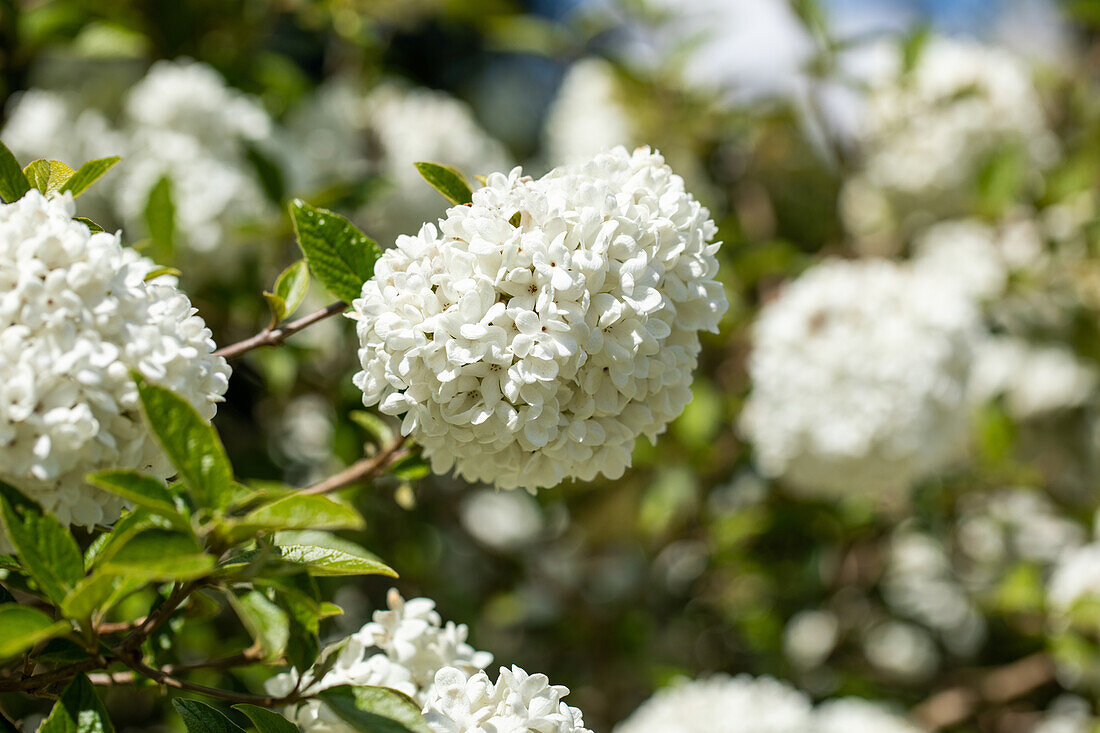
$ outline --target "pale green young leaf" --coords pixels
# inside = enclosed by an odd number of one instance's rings
[[[281,321],[294,313],[301,304],[308,291],[309,285],[309,267],[303,258],[291,264],[279,275],[274,284],[272,291],[263,293],[272,308],[275,322]]]
[[[120,160],[120,156],[113,156],[105,158],[89,160],[80,166],[64,183],[60,189],[61,192],[71,192],[74,197],[78,196],[85,191]]]
[[[72,627],[65,621],[55,621],[40,611],[17,603],[7,603],[0,606],[0,659],[5,659],[19,654],[37,643],[66,632]]]
[[[183,273],[178,268],[167,266],[159,266],[150,270],[145,276],[144,281],[149,282],[163,276],[178,277]]]
[[[144,211],[144,220],[158,258],[162,258],[172,253],[174,249],[176,228],[176,211],[173,196],[171,179],[165,175],[150,190]]]
[[[327,210],[313,207],[301,200],[295,200],[289,207],[298,241],[311,270],[325,286],[338,297],[349,303],[360,296],[363,283],[372,277],[375,263],[382,253],[377,244],[351,224],[347,219]]]
[[[341,718],[358,731],[365,733],[432,733],[421,712],[419,705],[405,694],[389,688],[368,686],[353,687],[349,685],[341,685],[324,690],[317,696],[323,701]]]
[[[69,618],[82,619],[88,618],[98,611],[107,611],[106,602],[122,581],[119,576],[97,572],[82,579],[65,598],[60,605],[61,612]]]
[[[262,592],[254,589],[238,594],[228,594],[230,604],[253,639],[259,644],[265,659],[276,660],[284,654],[289,638],[289,620],[286,613],[281,609]]]
[[[466,204],[472,202],[472,189],[460,172],[453,167],[427,162],[416,162],[415,166],[423,178],[445,198],[453,204],[458,205]]]
[[[298,733],[298,728],[283,716],[270,710],[253,705],[245,704],[239,704],[232,706],[248,717],[254,725],[258,733]]]
[[[85,224],[89,230],[89,232],[93,234],[105,231],[102,226],[99,225],[90,219],[85,217],[74,217],[75,220]]]
[[[213,426],[203,419],[188,402],[165,388],[147,383],[139,375],[134,374],[148,423],[163,448],[178,470],[181,479],[191,491],[196,505],[223,510],[231,504],[238,491],[238,485],[233,481],[232,468],[224,448]]]
[[[6,146],[0,143],[0,199],[7,203],[11,203],[19,199],[30,190],[30,184],[14,156]]]
[[[172,703],[183,720],[188,733],[244,733],[243,729],[236,725],[223,714],[213,707],[197,701],[183,698],[175,698]]]
[[[31,186],[44,194],[50,194],[62,189],[64,185],[74,174],[73,169],[61,161],[40,159],[32,162],[25,167],[23,172]]]
[[[275,540],[281,560],[306,566],[311,574],[317,576],[362,575],[380,575],[398,577],[396,572],[371,553],[354,543],[323,532],[284,532],[276,535]]]
[[[243,526],[272,530],[325,529],[361,529],[365,525],[362,516],[351,504],[338,498],[329,496],[301,494],[293,494],[264,505],[247,514],[240,522]]]
[[[113,733],[114,729],[106,709],[88,678],[83,674],[79,674],[71,682],[52,709],[50,714],[38,729],[38,733]]]
[[[136,505],[145,507],[151,511],[186,526],[187,520],[179,510],[173,497],[164,483],[157,479],[134,471],[114,470],[89,474],[85,477],[88,482],[108,492],[121,497]]]
[[[0,521],[12,546],[22,563],[22,571],[32,577],[48,597],[59,604],[84,575],[83,561],[79,548],[70,532],[53,517],[45,513],[36,505],[24,499],[14,489],[0,484]]]

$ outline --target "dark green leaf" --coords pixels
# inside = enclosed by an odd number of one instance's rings
[[[247,704],[238,704],[233,707],[248,717],[256,727],[258,733],[298,733],[298,728],[281,715],[270,710]]]
[[[472,202],[472,189],[459,171],[452,167],[428,162],[416,162],[415,166],[423,178],[452,204],[459,205]]]
[[[365,733],[431,733],[418,705],[406,695],[390,688],[366,686],[356,687],[341,685],[324,690],[318,695],[334,712],[358,731]]]
[[[72,627],[65,621],[55,621],[38,610],[19,604],[0,604],[0,659],[11,657],[18,654],[39,642],[66,632]]]
[[[39,159],[32,162],[24,168],[24,173],[32,187],[44,194],[56,192],[73,176],[74,172],[72,168],[60,161]]]
[[[313,665],[321,648],[318,635],[320,616],[319,594],[314,580],[308,574],[302,573],[294,576],[285,576],[267,581],[275,591],[276,604],[286,613],[288,624],[288,637],[285,654],[290,664],[298,669],[306,669]]]
[[[236,725],[223,714],[213,707],[197,701],[183,698],[175,698],[172,703],[183,720],[189,733],[243,733],[243,729]]]
[[[215,566],[215,557],[204,553],[193,537],[183,533],[159,529],[147,529],[112,551],[109,556],[103,557],[99,566],[104,573],[112,573],[131,579],[143,579],[150,581],[189,580],[208,574]]]
[[[0,197],[4,202],[11,203],[21,198],[30,188],[30,184],[14,156],[6,146],[0,143]]]
[[[99,225],[90,219],[85,217],[74,217],[75,220],[85,224],[88,228],[90,233],[96,233],[105,231],[102,226]]]
[[[263,190],[268,199],[277,204],[281,204],[286,195],[285,181],[278,166],[274,164],[270,158],[253,145],[249,145],[245,150],[247,158],[252,165]]]
[[[153,512],[182,523],[186,524],[186,520],[179,511],[174,500],[167,487],[160,480],[132,471],[104,471],[85,476],[88,482],[108,492],[119,496],[136,505],[145,507]]]
[[[106,709],[96,693],[94,687],[84,674],[79,674],[69,685],[53,708],[50,714],[38,729],[38,733],[113,733],[114,729],[108,716]]]
[[[375,263],[381,253],[377,244],[351,224],[347,219],[327,210],[315,208],[300,200],[295,200],[291,205],[290,210],[299,244],[313,272],[324,285],[338,297],[349,303],[360,296],[363,283],[372,277]]]
[[[147,383],[136,373],[135,378],[149,425],[179,472],[180,477],[191,491],[197,505],[222,510],[229,506],[237,492],[229,460],[213,426],[204,420],[189,403],[165,388]]]
[[[75,173],[70,174],[70,176],[61,188],[61,192],[71,192],[75,198],[86,190],[121,159],[117,155],[105,158],[86,161]]]
[[[150,191],[144,212],[144,218],[146,226],[158,259],[164,258],[173,252],[176,227],[175,219],[176,213],[172,190],[172,183],[169,177],[163,176]]]
[[[56,603],[60,603],[84,575],[83,560],[79,549],[70,532],[53,517],[43,513],[38,506],[29,501],[21,500],[15,490],[5,486],[5,490],[0,496],[0,519],[11,544],[22,562],[23,571],[37,581],[45,594]]]

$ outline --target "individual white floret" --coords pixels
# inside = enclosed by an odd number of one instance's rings
[[[565,686],[551,685],[544,674],[530,675],[518,667],[507,668],[502,667],[494,684],[483,671],[471,676],[459,669],[445,668],[437,673],[424,709],[426,720],[433,733],[530,733],[592,733],[584,727],[582,712],[561,700],[570,692]]]
[[[0,478],[28,495],[63,522],[88,526],[115,521],[123,504],[120,499],[85,484],[85,473],[110,468],[134,468],[166,479],[175,472],[144,422],[131,370],[183,397],[208,420],[228,387],[229,368],[224,359],[212,355],[215,347],[209,330],[171,277],[147,278],[155,264],[120,244],[119,234],[91,233],[84,224],[73,220],[74,204],[69,194],[48,199],[33,190],[15,203],[0,205],[0,354]]]
[[[767,476],[782,477],[791,487],[807,494],[864,494],[892,505],[911,485],[951,465],[965,442],[969,408],[965,395],[973,347],[981,331],[974,303],[956,288],[891,262],[829,260],[807,271],[762,308],[754,328],[754,343],[748,366],[754,387],[742,416],[742,427],[754,446],[758,466]]]
[[[715,675],[708,678],[683,683],[659,690],[614,729],[615,733],[805,733],[812,730],[813,718],[810,701],[807,696],[784,683],[768,677]]]
[[[378,262],[351,314],[358,322],[362,371],[354,378],[367,406],[379,405],[382,413],[403,417],[401,432],[414,437],[438,474],[452,469],[470,481],[483,481],[503,488],[552,486],[568,478],[621,477],[637,436],[655,438],[691,399],[690,383],[700,348],[699,330],[715,331],[728,302],[718,281],[714,222],[658,154],[640,148],[632,154],[620,147],[587,163],[557,168],[537,181],[522,176],[520,169],[491,175],[470,206],[453,206],[437,226],[425,225],[417,236],[403,236]]]

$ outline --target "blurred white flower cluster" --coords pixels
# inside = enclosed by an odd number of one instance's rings
[[[861,171],[855,182],[904,205],[919,204],[923,210],[946,206],[953,209],[966,200],[962,190],[973,182],[989,155],[1006,146],[1018,146],[1030,162],[1043,165],[1053,157],[1055,143],[1046,125],[1041,101],[1032,83],[1030,68],[1007,50],[960,39],[932,35],[919,49],[912,67],[906,70],[900,46],[880,50],[893,58],[872,76],[857,136]],[[864,218],[868,208],[865,203],[845,208],[843,213],[857,235],[869,233]]]
[[[109,212],[93,212],[125,227],[133,236],[145,232],[145,212],[153,187],[166,176],[170,181],[181,245],[199,253],[217,252],[219,271],[237,261],[240,248],[228,247],[240,225],[274,212],[246,155],[245,145],[271,149],[275,124],[257,99],[229,87],[221,76],[208,65],[183,59],[155,62],[144,77],[126,93],[119,118],[111,121],[103,112],[77,103],[74,96],[62,91],[32,90],[17,98],[1,134],[5,144],[21,159],[43,158],[60,159],[74,167],[91,158],[118,154],[124,159],[92,191],[93,200],[109,198]]]
[[[825,702],[814,709],[808,696],[784,683],[769,677],[715,675],[707,678],[686,682],[659,690],[615,729],[616,733],[917,733],[917,729],[883,706],[856,698],[844,698]]]
[[[806,493],[876,495],[889,505],[914,483],[947,467],[959,454],[967,430],[968,408],[965,397],[973,350],[982,330],[972,301],[955,289],[904,265],[878,260],[854,261],[829,260],[807,271],[762,308],[754,327],[754,347],[747,366],[754,386],[742,416],[742,426],[755,447],[757,463],[766,476],[782,477],[792,487]]]
[[[507,169],[511,161],[503,146],[480,127],[468,105],[444,92],[386,82],[365,93],[352,80],[336,79],[321,86],[310,101],[292,112],[288,134],[292,140],[292,167],[300,189],[341,181],[346,182],[373,176],[381,178],[381,188],[354,217],[384,247],[391,245],[397,235],[416,232],[424,222],[434,220],[446,203],[422,178],[413,163],[424,161],[452,166],[471,175]]]
[[[618,145],[632,145],[636,137],[630,119],[620,97],[619,81],[611,62],[596,58],[586,58],[573,64],[566,73],[555,99],[547,114],[544,136],[544,157],[552,166],[589,159]]]
[[[467,642],[467,626],[442,621],[433,601],[424,597],[406,600],[393,588],[387,596],[388,610],[376,610],[371,621],[354,634],[324,649],[316,665],[328,668],[318,680],[311,669],[302,674],[293,669],[272,678],[265,684],[269,694],[283,696],[297,688],[310,695],[338,685],[390,687],[408,695],[423,707],[431,728],[438,733],[460,733],[480,731],[523,731],[534,729],[548,733],[584,733],[581,713],[560,701],[569,691],[562,686],[550,686],[545,675],[528,675],[518,667],[503,668],[495,685],[482,670],[492,661],[492,654],[474,650]],[[307,733],[353,733],[354,729],[321,701],[310,700],[283,711]]]
[[[557,168],[537,181],[523,176],[518,168],[507,175],[494,173],[468,206],[453,207],[437,226],[426,225],[416,237],[404,236],[381,257],[355,306],[363,371],[354,378],[367,406],[379,405],[383,414],[403,416],[402,433],[413,435],[439,474],[453,468],[464,477],[505,488],[553,486],[567,478],[619,477],[630,463],[631,449],[640,434],[653,440],[691,399],[690,385],[700,347],[698,330],[715,331],[728,302],[718,281],[714,222],[658,154],[640,148],[632,154],[620,147],[587,163]]]
[[[229,369],[224,359],[212,355],[215,346],[209,330],[171,277],[152,277],[155,264],[121,245],[118,234],[91,233],[83,223],[73,220],[74,206],[70,193],[47,199],[33,189],[15,203],[0,205],[0,369],[0,477],[41,504],[62,522],[88,526],[115,521],[122,506],[121,500],[84,483],[87,472],[121,466],[133,467],[166,479],[175,472],[145,424],[131,370],[187,399],[205,419],[211,419],[228,385]]]

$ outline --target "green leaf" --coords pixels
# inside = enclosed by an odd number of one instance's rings
[[[298,728],[281,715],[270,710],[253,705],[245,704],[239,704],[232,706],[248,717],[257,729],[257,733],[298,733]]]
[[[358,731],[365,733],[431,733],[418,705],[406,695],[390,688],[367,686],[356,687],[341,685],[324,690],[318,696],[340,717]]]
[[[23,571],[31,576],[39,585],[47,596],[56,603],[60,603],[84,575],[83,560],[78,546],[69,531],[52,516],[43,513],[38,506],[27,500],[20,500],[18,493],[5,485],[0,485],[4,490],[0,495],[0,519],[8,537],[23,565]],[[18,511],[13,500],[18,503]]]
[[[19,199],[30,190],[30,184],[14,156],[6,146],[0,143],[0,198],[7,203],[11,203]]]
[[[172,181],[168,176],[164,176],[150,190],[144,212],[145,223],[154,247],[157,251],[158,259],[165,257],[173,252],[176,227],[176,211],[172,193]]]
[[[278,499],[247,514],[240,522],[244,525],[261,529],[286,530],[311,529],[360,529],[364,527],[363,517],[352,505],[335,497],[319,495],[297,494]]]
[[[363,284],[372,277],[375,263],[382,253],[377,244],[351,224],[347,219],[327,210],[315,208],[300,200],[295,200],[289,208],[300,246],[313,272],[324,285],[339,298],[349,303],[360,296]]]
[[[118,155],[105,158],[86,161],[75,173],[70,173],[70,176],[61,188],[60,192],[71,192],[74,197],[78,196],[85,191],[121,159]]]
[[[73,679],[38,730],[38,733],[113,733],[114,729],[106,709],[88,678],[82,673]]]
[[[108,574],[97,573],[82,579],[66,597],[60,605],[62,613],[69,618],[82,619],[90,618],[97,610],[106,610],[105,603],[122,581],[119,577]]]
[[[139,578],[148,581],[190,580],[207,574],[214,568],[216,561],[213,556],[205,554],[194,538],[189,535],[178,532],[153,528],[142,532],[112,551],[110,555],[102,558],[99,566],[104,573],[112,573],[131,579]]]
[[[423,178],[452,204],[459,205],[470,203],[472,199],[472,189],[459,171],[452,167],[428,162],[416,162],[415,166]]]
[[[24,169],[24,173],[32,187],[44,194],[56,192],[73,176],[74,172],[72,168],[60,161],[40,159],[31,162]]]
[[[275,542],[279,549],[280,557],[285,561],[307,566],[313,576],[365,575],[384,575],[392,577],[398,577],[395,571],[366,550],[353,543],[322,532],[287,532],[276,535]]]
[[[228,594],[230,602],[245,627],[249,632],[254,641],[258,642],[265,658],[270,661],[276,660],[282,656],[288,644],[290,632],[287,614],[259,590],[250,590],[240,594]]]
[[[243,729],[236,725],[223,714],[213,707],[197,701],[183,698],[175,698],[172,703],[183,720],[189,733],[244,733]]]
[[[271,292],[264,291],[264,295],[272,309],[274,322],[278,323],[296,311],[307,294],[309,286],[309,267],[304,259],[295,262],[285,269],[278,277]]]
[[[40,611],[20,604],[0,604],[0,627],[3,631],[0,635],[0,659],[8,658],[17,655],[37,643],[65,632],[72,628],[66,621],[55,621]]]
[[[85,224],[88,228],[90,233],[97,233],[105,231],[102,226],[99,225],[90,219],[85,217],[74,217],[75,220]]]
[[[314,663],[320,650],[320,644],[318,635],[321,610],[318,591],[315,581],[306,572],[295,575],[264,579],[256,581],[274,590],[276,605],[285,612],[288,623],[288,637],[285,653],[288,662],[298,669],[307,669]]]
[[[229,506],[238,490],[233,478],[231,464],[213,426],[204,420],[188,402],[163,387],[149,384],[136,374],[135,379],[149,425],[177,469],[182,480],[191,491],[197,505],[222,510]]]
[[[108,492],[121,497],[136,505],[145,507],[151,511],[186,526],[187,520],[180,512],[173,497],[166,486],[160,481],[152,477],[141,474],[135,471],[105,471],[86,475],[86,481]]]
[[[422,478],[430,473],[430,467],[426,461],[419,455],[409,455],[399,460],[391,467],[390,472],[393,476],[406,481],[413,481]]]
[[[159,266],[150,270],[145,276],[144,281],[149,282],[163,276],[168,276],[177,277],[183,273],[177,268],[168,266]]]

